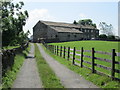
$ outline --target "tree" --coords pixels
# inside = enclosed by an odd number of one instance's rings
[[[106,38],[108,38],[108,40],[115,40],[115,36],[114,35],[110,35]]]
[[[76,24],[74,25],[78,24],[76,21],[76,20],[74,20],[73,24]]]
[[[99,38],[103,40],[106,40],[107,38],[106,34],[102,34],[98,36],[100,37]]]
[[[2,8],[1,6],[2,14],[1,20],[2,22],[1,21],[2,29],[2,44],[3,46],[14,45],[19,44],[19,40],[17,39],[19,36],[22,31],[23,33],[23,27],[26,23],[26,20],[29,16],[27,11],[25,10],[26,11],[22,11],[22,8],[24,4],[23,2],[20,2],[16,4],[14,4],[10,1],[11,2],[2,2]]]
[[[95,23],[91,25],[94,26],[92,27],[97,28],[96,24]]]
[[[92,27],[96,28],[96,24],[91,21],[93,20],[89,19],[82,19],[84,20],[80,20],[79,19],[78,24],[85,25],[94,26]]]
[[[83,20],[80,20],[79,19],[78,24],[85,25],[87,23]]]
[[[18,38],[17,36],[17,42],[19,40],[18,44],[19,43],[21,45],[25,43],[27,43],[25,42],[29,40],[27,36],[30,34],[29,29],[25,34],[23,31],[19,33],[18,37],[19,36]]]
[[[107,36],[112,35],[113,35],[113,31],[111,30],[113,30],[113,26],[111,25],[112,24],[108,25],[104,22],[100,22],[99,26],[102,33],[102,34],[106,34]]]

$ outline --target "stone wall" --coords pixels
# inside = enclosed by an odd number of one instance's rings
[[[8,69],[12,67],[14,63],[14,59],[16,54],[19,53],[20,53],[28,47],[28,43],[18,48],[16,48],[8,50],[2,50],[2,53],[1,51],[0,56],[2,56],[2,75],[3,73],[3,76],[6,71]]]

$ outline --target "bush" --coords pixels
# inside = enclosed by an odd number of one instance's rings
[[[109,40],[115,40],[115,36],[114,35],[110,35],[106,38]]]
[[[99,35],[99,38],[103,40],[106,40],[107,39],[107,35],[103,34]]]

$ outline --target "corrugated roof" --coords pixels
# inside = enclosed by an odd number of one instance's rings
[[[55,27],[51,26],[49,27],[57,31],[58,32],[62,32],[75,33],[84,33],[80,31],[78,29],[72,28],[67,28],[61,27],[57,27],[53,26]]]
[[[50,26],[57,26],[61,27],[59,26],[64,27],[69,27],[73,28],[71,27],[76,28],[83,28],[94,29],[96,29],[92,26],[85,25],[87,26],[79,25],[77,25],[68,23],[58,22],[46,21],[40,21],[43,23]]]

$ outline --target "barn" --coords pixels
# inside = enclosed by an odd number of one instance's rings
[[[39,21],[33,28],[33,41],[35,42],[39,42],[44,40],[46,42],[56,42],[71,41],[76,41],[80,40],[85,39],[97,38],[99,35],[99,30],[89,26],[84,26],[72,24],[59,22],[43,21]],[[90,31],[87,31],[88,30]]]

